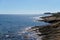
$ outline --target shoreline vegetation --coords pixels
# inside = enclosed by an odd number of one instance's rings
[[[40,39],[45,40],[60,40],[60,12],[56,12],[58,13],[43,13],[46,14],[53,14],[51,16],[39,17],[43,19],[44,20],[40,20],[40,19],[36,21],[42,21],[48,23],[50,23],[50,25],[43,26],[45,25],[41,26],[36,26],[32,27],[29,31],[35,31],[37,35],[41,37],[42,36],[44,36]]]

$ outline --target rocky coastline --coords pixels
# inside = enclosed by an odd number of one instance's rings
[[[56,12],[58,13],[51,13],[52,15],[51,16],[39,17],[43,19],[44,20],[37,20],[39,21],[43,21],[51,24],[49,25],[43,26],[45,25],[41,26],[36,26],[32,27],[29,31],[35,31],[38,36],[42,36],[42,38],[40,39],[45,40],[60,40],[60,12]]]

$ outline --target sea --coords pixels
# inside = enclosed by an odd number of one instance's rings
[[[32,37],[28,36],[30,37],[26,36],[28,35],[28,32],[24,33],[26,32],[24,32],[26,28],[37,26],[45,25],[49,24],[44,22],[38,21],[34,21],[38,19],[39,19],[40,16],[45,16],[41,14],[34,15],[36,14],[32,15],[20,14],[0,14],[0,40],[38,40],[36,38],[31,36]]]

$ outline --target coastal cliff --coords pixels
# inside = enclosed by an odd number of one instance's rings
[[[44,20],[37,20],[39,21],[43,21],[49,23],[50,23],[50,25],[40,26],[36,26],[31,28],[29,31],[35,31],[38,36],[42,36],[42,38],[40,39],[45,40],[60,40],[60,12],[56,12],[58,13],[54,13],[50,16],[40,17],[41,18]]]

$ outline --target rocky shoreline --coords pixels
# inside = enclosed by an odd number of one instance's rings
[[[28,31],[35,31],[38,36],[43,36],[42,39],[43,40],[60,40],[60,12],[56,12],[58,13],[50,13],[53,15],[50,16],[40,17],[44,20],[37,20],[39,21],[43,21],[49,23],[50,23],[50,25],[42,26],[37,26],[33,27]]]
[[[39,20],[36,21],[42,21],[50,24],[49,25],[43,25],[43,26],[34,26],[34,27],[30,27],[24,30],[23,30],[23,32],[20,32],[20,31],[16,34],[15,33],[10,33],[10,31],[8,32],[8,34],[2,34],[0,33],[0,38],[1,40],[30,40],[30,39],[32,40],[60,40],[60,13],[58,12],[57,13],[51,13],[52,15],[51,16],[39,17],[42,18],[42,20],[39,19]],[[29,34],[30,31],[32,33],[32,35]],[[27,34],[25,34],[26,31],[28,33],[28,35]],[[33,39],[31,39],[33,37]],[[31,37],[30,36],[31,36]],[[21,39],[20,39],[21,38]]]

